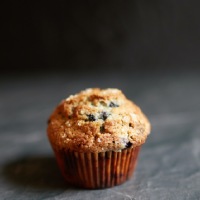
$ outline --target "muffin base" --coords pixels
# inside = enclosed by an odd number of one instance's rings
[[[107,188],[115,186],[121,184],[127,180],[131,177],[134,171],[136,164],[138,155],[140,148],[140,146],[137,147],[124,149],[120,152],[108,151],[110,152],[92,153],[82,153],[74,152],[67,150],[55,150],[56,159],[58,163],[60,169],[63,175],[67,182],[75,186],[84,188],[93,189]]]

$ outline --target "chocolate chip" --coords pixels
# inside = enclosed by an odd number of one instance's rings
[[[90,114],[86,115],[88,116],[88,120],[91,121],[96,121],[96,119],[94,115]]]
[[[47,123],[48,125],[51,121],[52,120],[48,119]]]
[[[109,105],[109,107],[119,107],[119,105],[111,101]]]
[[[128,148],[132,146],[132,144],[133,143],[129,142],[127,144],[126,142],[125,148]]]
[[[108,118],[109,114],[106,112],[102,112],[99,117],[99,119],[103,119],[104,121]]]

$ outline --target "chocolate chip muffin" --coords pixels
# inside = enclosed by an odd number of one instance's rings
[[[141,146],[146,140],[147,137],[150,132],[150,123],[139,107],[125,97],[123,93],[117,89],[103,89],[96,88],[85,90],[76,95],[72,95],[60,103],[48,120],[48,129],[47,129],[49,140],[55,153],[61,171],[67,181],[74,185],[87,188],[105,188],[120,184],[130,178],[134,170],[139,150]]]

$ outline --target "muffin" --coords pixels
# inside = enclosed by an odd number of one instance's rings
[[[121,184],[130,178],[134,171],[139,151],[142,145],[145,141],[150,132],[150,123],[139,107],[125,97],[123,93],[117,89],[103,89],[96,88],[92,89],[87,89],[75,95],[72,95],[62,101],[57,107],[48,120],[48,125],[47,132],[49,140],[53,149],[60,169],[67,182],[73,185],[80,187],[93,189],[110,187]]]

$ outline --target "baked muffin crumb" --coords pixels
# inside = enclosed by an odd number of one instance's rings
[[[141,111],[139,107],[125,97],[121,90],[108,88],[110,89],[89,88],[75,95],[70,96],[61,102],[50,117],[48,125],[48,136],[53,147],[57,149],[66,149],[79,152],[96,152],[115,151],[119,151],[125,148],[129,148],[139,146],[144,143],[150,131],[150,124],[147,118]]]

